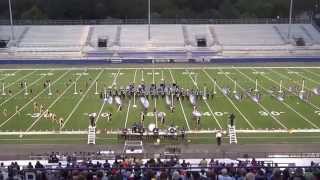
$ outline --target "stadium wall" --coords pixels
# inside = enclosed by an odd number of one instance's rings
[[[64,59],[44,59],[46,60],[40,59],[4,59],[0,60],[0,65],[12,65],[31,64],[48,65],[52,64],[57,65],[93,65],[114,64],[118,64],[122,63],[127,64],[141,64],[143,63],[150,64],[154,62],[159,63],[192,63],[199,64],[203,63],[212,64],[223,64],[246,63],[267,63],[282,62],[286,63],[305,62],[320,62],[320,56],[304,56],[302,57],[245,57],[241,58],[237,57],[232,57],[214,58],[207,60],[198,60],[192,59],[186,60],[182,60],[166,59],[162,60],[144,59],[74,59],[70,60]]]

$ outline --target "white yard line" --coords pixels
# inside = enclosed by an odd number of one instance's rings
[[[294,75],[297,75],[303,78],[304,79],[306,79],[316,84],[319,84],[320,82],[306,76],[302,75],[299,73]],[[285,75],[283,76],[288,76],[286,75]],[[276,72],[275,70],[274,72]],[[281,72],[280,74],[282,74]],[[277,73],[278,73],[278,72],[277,71]]]
[[[290,79],[290,77],[281,73],[280,73],[276,71],[270,70],[271,71],[275,73],[284,78],[289,79]],[[315,105],[309,101],[303,101],[310,105],[316,109],[320,110],[320,107],[319,107]],[[311,80],[310,78],[300,75],[299,76],[306,79]],[[312,89],[305,86],[305,88],[311,91],[312,91]],[[275,81],[271,81],[275,83],[275,84],[279,84],[279,83]],[[299,85],[298,83],[293,81],[294,84],[295,82],[295,84]]]
[[[27,78],[29,76],[35,72],[37,71],[32,71],[32,72],[26,75],[21,77],[15,81],[6,86],[5,84],[5,88],[8,88],[15,84],[23,79]],[[1,79],[1,81],[2,81],[8,78],[9,77],[11,76],[7,76]],[[17,73],[20,71],[16,71],[13,73]]]
[[[208,100],[204,100],[205,103],[209,109],[209,110],[211,114],[214,118],[220,129],[223,129],[221,125],[213,112],[213,111],[207,101]]]
[[[1,106],[12,99],[13,98],[20,94],[20,93],[25,91],[25,89],[22,89],[16,93],[15,94],[11,96],[0,104],[0,106]],[[5,86],[7,87],[5,88],[10,87],[16,83],[22,80],[31,75],[32,74],[27,74],[29,75],[20,78],[14,82],[12,83],[8,86]],[[46,76],[41,76],[40,78],[34,81],[30,84],[29,83],[29,87],[36,83],[45,77]],[[31,73],[37,72],[35,71]]]
[[[6,76],[2,78],[1,77],[0,81],[2,81],[10,77],[11,76]],[[12,73],[15,74],[19,72],[20,71],[22,70],[18,70]],[[23,75],[22,77],[24,77]]]
[[[186,124],[189,131],[191,130],[186,116],[183,105],[182,104],[181,100],[179,97],[179,101],[182,111]],[[169,71],[173,84],[175,81],[175,80],[171,71],[171,69],[169,69]]]
[[[48,107],[45,112],[44,112],[29,126],[25,132],[27,132],[31,130],[34,126],[44,115],[46,111],[50,111],[48,110],[53,107],[64,95],[71,87],[73,87],[71,83],[63,92],[63,93],[60,94]],[[80,75],[76,80],[76,83],[81,77]]]
[[[192,81],[194,85],[198,90],[199,88],[197,84],[197,82],[195,82],[195,81],[192,77],[188,70],[185,71],[188,73],[189,77]]]
[[[179,99],[180,104],[183,114],[184,118],[186,122],[188,130],[190,131],[191,130],[189,125],[188,122],[185,112],[185,111],[180,98]]]
[[[120,73],[120,69],[118,69],[118,71],[116,75],[114,77],[112,84],[115,85],[116,85],[117,79]]]
[[[100,72],[92,82],[88,89],[86,91],[82,96],[80,100],[78,102],[74,107],[68,116],[63,124],[60,128],[60,130],[62,130],[66,124],[67,124],[71,117],[78,108],[79,107],[81,103],[84,99],[92,87],[95,83],[100,77],[102,74],[104,70],[101,70]]]
[[[48,87],[46,88],[41,91],[35,96],[30,100],[16,112],[5,121],[4,122],[0,124],[0,128],[6,124],[9,120],[13,118],[16,114],[20,113],[20,111],[26,107],[37,98],[43,93],[47,90]],[[68,73],[70,72],[68,71],[66,71],[66,72],[62,74],[59,78],[54,81],[53,84],[54,84],[62,78]]]
[[[320,74],[314,72],[306,69],[301,69],[312,74],[316,76],[320,77]]]
[[[252,129],[256,129],[255,128],[245,115],[244,115],[234,103],[227,95],[224,95],[230,103],[234,108],[235,109],[236,109],[243,118]],[[216,82],[214,80],[208,73],[204,68],[203,71],[209,78],[212,82],[212,83]],[[222,92],[222,89],[218,83],[216,85],[221,92]]]
[[[307,118],[300,113],[295,110],[295,109],[285,102],[283,101],[280,102],[283,104],[292,111],[294,112],[304,120],[314,127],[315,128],[320,128],[312,122]],[[240,73],[242,74],[248,79],[253,82],[255,82],[255,80],[254,80],[247,75],[243,73],[238,69],[234,69],[236,70]],[[275,84],[275,81],[267,76],[265,75],[262,76],[264,77],[270,81],[274,82]],[[260,85],[258,85],[264,89],[264,91],[268,92],[268,91],[264,86]],[[256,71],[253,67],[252,69],[255,71]]]
[[[134,75],[133,83],[136,83],[136,77],[138,68],[137,70],[136,68]]]
[[[95,122],[95,123],[97,127],[97,124],[99,120],[101,114],[106,103],[104,102],[103,102],[99,111]],[[112,83],[112,84],[116,84],[118,75],[119,75],[120,71],[119,69],[116,75],[115,75],[113,80]]]
[[[129,100],[129,103],[128,108],[126,114],[125,125],[125,129],[127,127],[128,119],[129,114],[131,105],[131,100]],[[137,82],[136,81],[137,69],[136,68],[134,75],[132,84],[133,83]]]
[[[204,99],[204,101],[212,116],[216,122],[220,129],[223,129],[219,121],[216,117],[214,113],[213,112],[213,111],[207,101],[207,100]],[[197,82],[195,82],[195,81],[192,77],[190,73],[189,74],[190,79],[193,81],[194,86],[198,89],[199,89]]]
[[[272,119],[276,121],[282,128],[287,129],[289,129],[282,123],[281,122],[281,121],[270,113],[270,111],[266,108],[259,102],[257,104],[266,112],[272,117]],[[229,76],[230,75],[224,73],[225,76],[233,82],[235,81]],[[238,88],[239,86],[242,90],[243,91],[247,91],[239,84],[238,83]],[[221,72],[225,72],[223,71],[221,70]]]
[[[32,71],[32,72],[24,76],[23,76],[15,81],[11,83],[7,86],[5,86],[6,88],[10,87],[20,81],[24,79],[25,79],[37,71]]]
[[[131,104],[131,100],[129,100],[129,104],[127,110],[125,122],[125,129],[127,127],[128,119],[130,108]]]

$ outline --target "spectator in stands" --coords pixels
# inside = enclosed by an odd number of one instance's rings
[[[175,170],[172,175],[172,179],[175,180],[180,180],[181,179],[180,174],[178,170]]]
[[[275,170],[277,171],[273,171],[273,173],[271,177],[271,180],[282,180],[282,178],[281,171],[279,170]]]
[[[265,170],[261,168],[262,169],[259,169],[256,176],[255,175],[255,180],[267,180],[267,177],[265,173],[266,171]]]
[[[290,173],[288,168],[285,168],[282,172],[282,176],[283,180],[289,180],[290,176]]]
[[[6,166],[5,168],[3,161],[0,165],[0,172],[6,171]]]
[[[103,168],[109,170],[110,168],[110,164],[107,159],[106,161],[105,159],[105,163],[103,164]]]
[[[207,178],[210,180],[216,180],[216,175],[217,177],[215,170],[214,169],[210,169],[207,173]]]
[[[4,174],[6,170],[6,168],[2,162],[0,165],[0,180],[3,180],[4,178]]]
[[[29,162],[26,168],[29,169],[33,169],[34,168],[31,162]]]
[[[305,176],[304,175],[303,169],[301,168],[297,168],[295,171],[295,172],[291,178],[289,179],[292,180],[306,180]]]
[[[250,171],[250,172],[247,173],[245,177],[245,180],[255,180],[255,173]]]
[[[221,173],[222,174],[218,175],[218,180],[236,180],[234,178],[229,176],[228,173],[227,169],[225,168],[224,167],[221,171]]]
[[[206,159],[204,158],[200,161],[199,166],[202,167],[207,167],[208,163]]]
[[[245,168],[238,168],[237,172],[236,172],[235,176],[237,180],[245,180],[245,175],[246,177],[247,172]]]
[[[8,175],[9,179],[12,178],[13,178],[18,175],[19,170],[20,172],[20,166],[16,163],[18,162],[12,162],[11,165],[8,166]]]
[[[202,159],[199,164],[200,169],[194,169],[190,171],[188,161],[187,163],[184,159],[180,165],[178,158],[172,158],[168,161],[159,159],[151,159],[146,162],[145,165],[149,169],[142,169],[143,165],[141,159],[131,158],[126,158],[126,157],[121,160],[116,160],[112,165],[107,161],[103,164],[90,161],[77,162],[73,164],[68,163],[65,169],[60,162],[55,171],[41,171],[45,167],[38,161],[33,169],[32,163],[29,163],[24,170],[31,171],[35,171],[37,179],[83,179],[108,180],[112,179],[139,180],[150,179],[165,180],[169,179],[178,180],[256,180],[320,180],[320,172],[319,165],[312,162],[310,167],[305,169],[297,168],[285,169],[282,171],[277,167],[273,169],[269,164],[266,166],[259,161],[254,162],[260,167],[258,168],[253,166],[253,161],[240,161],[236,164],[230,163],[222,163],[218,161],[210,160],[210,164],[211,168],[203,168],[207,166],[206,159]],[[9,179],[19,179],[23,172],[17,162],[13,162],[8,168],[8,173]],[[7,169],[2,162],[0,165],[0,180],[7,177],[7,173],[3,174]],[[71,171],[69,168],[77,168]],[[101,170],[102,167],[108,170]]]
[[[38,161],[37,160],[35,167],[37,169],[43,169],[45,167]]]
[[[181,164],[181,168],[182,166],[185,170],[189,165],[189,163],[186,163],[186,161],[184,159],[182,163]]]
[[[159,180],[167,180],[169,178],[167,172],[165,170],[161,170],[159,177]]]

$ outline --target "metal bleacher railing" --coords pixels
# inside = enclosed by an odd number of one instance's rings
[[[311,24],[312,24],[314,28],[316,28],[317,31],[320,32],[320,28],[319,23],[316,23],[316,21],[312,19],[311,20]],[[320,22],[320,18],[318,21]]]
[[[177,18],[153,18],[151,21],[152,24],[285,24],[289,22],[289,18],[278,18],[280,19],[272,18],[258,18],[236,19],[199,19]],[[147,24],[149,19],[113,19],[94,19],[88,20],[90,19],[70,20],[56,20],[52,19],[40,20],[14,20],[14,25],[94,25],[99,24],[97,25],[118,24]],[[306,23],[310,24],[313,20],[310,18],[295,18],[292,23]],[[9,25],[10,21],[6,19],[4,20],[0,20],[0,25]]]
[[[315,152],[313,153],[298,152],[294,153],[282,152],[275,153],[261,152],[245,152],[247,153],[240,152],[236,152],[202,153],[191,153],[171,152],[164,152],[158,155],[162,158],[178,157],[181,158],[191,158],[189,157],[196,158],[210,157],[221,158],[231,158],[233,159],[254,157],[259,158],[314,158],[320,158],[320,153]],[[117,153],[116,152],[107,154],[95,153],[79,153],[71,155],[77,159],[85,159],[106,160],[104,159],[112,160],[116,157],[126,156],[130,156],[130,154]],[[50,155],[46,155],[42,154],[42,155],[33,154],[29,156],[29,159],[34,160],[45,160],[49,159]],[[142,153],[133,155],[142,158],[152,158],[156,155],[153,153]],[[60,155],[62,159],[69,157],[66,155]]]

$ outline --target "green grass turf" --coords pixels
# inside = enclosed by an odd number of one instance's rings
[[[233,112],[236,116],[236,129],[299,129],[320,129],[320,101],[320,96],[313,95],[308,102],[301,101],[296,95],[288,93],[284,102],[280,102],[270,95],[268,91],[272,87],[279,88],[279,84],[282,79],[284,90],[293,85],[301,87],[302,80],[305,80],[305,90],[309,91],[320,85],[320,69],[312,68],[297,69],[273,68],[260,69],[255,67],[245,68],[220,68],[212,69],[171,69],[167,68],[159,69],[146,68],[128,69],[123,68],[105,69],[40,70],[0,70],[0,93],[2,93],[2,81],[5,85],[6,96],[0,95],[0,131],[10,131],[17,132],[34,131],[59,130],[59,124],[43,117],[37,118],[30,117],[33,113],[33,104],[37,102],[56,114],[58,118],[62,117],[65,122],[62,131],[75,130],[86,130],[88,126],[88,113],[96,113],[101,115],[97,118],[97,127],[99,131],[110,130],[118,130],[125,127],[129,127],[135,122],[139,122],[142,109],[139,97],[134,100],[124,99],[122,111],[117,111],[116,105],[103,104],[98,95],[95,94],[95,79],[98,83],[98,92],[103,91],[104,87],[110,86],[114,83],[117,88],[126,86],[130,83],[140,84],[142,80],[148,85],[154,82],[160,83],[162,78],[168,83],[176,82],[185,89],[202,89],[206,87],[208,91],[213,91],[213,81],[217,80],[216,95],[206,101],[199,99],[196,106],[200,112],[208,112],[209,116],[203,116],[198,127],[192,117],[193,108],[188,99],[180,100],[175,100],[176,112],[170,113],[164,99],[149,99],[150,107],[148,111],[152,112],[155,107],[159,111],[165,112],[167,116],[165,124],[156,121],[154,116],[146,116],[145,127],[152,123],[157,124],[160,128],[165,129],[172,125],[193,130],[206,130],[223,129],[227,131],[228,115]],[[299,136],[282,134],[271,135],[262,133],[254,136],[238,133],[238,143],[299,143],[303,142],[312,143],[319,140],[317,133],[305,133]],[[55,139],[55,135],[39,135],[25,136],[20,139],[16,136],[0,135],[0,143],[44,143],[48,142],[57,143],[86,143],[86,135],[59,136]],[[258,104],[247,98],[242,101],[237,101],[232,94],[224,96],[220,89],[229,86],[233,92],[235,79],[237,83],[237,91],[242,92],[255,87],[255,79],[258,79],[258,89],[263,94],[262,101]],[[192,143],[214,143],[210,134],[193,136]],[[43,84],[46,79],[51,81],[52,96],[48,96],[48,88],[44,88]],[[32,94],[24,95],[25,89],[20,87],[20,81],[27,81],[28,91],[32,90]],[[97,139],[97,143],[117,143],[118,141],[113,138]],[[109,123],[101,114],[112,111],[113,117]],[[77,80],[77,95],[74,94],[74,80]],[[16,114],[16,106],[19,106],[20,112]],[[12,96],[8,95],[9,90],[13,91]],[[271,116],[270,112],[281,114]],[[7,108],[7,116],[2,112]],[[266,112],[263,117],[261,110]],[[138,106],[133,108],[134,103]]]

